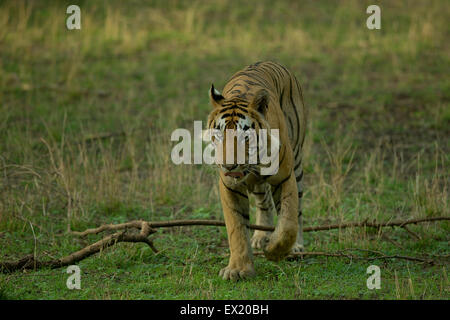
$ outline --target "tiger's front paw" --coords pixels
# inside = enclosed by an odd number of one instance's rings
[[[289,251],[287,252],[284,250],[279,246],[268,243],[263,249],[264,254],[267,259],[271,261],[277,262],[285,258],[286,258],[289,253]]]
[[[220,270],[219,275],[221,277],[225,280],[229,280],[236,281],[254,276],[255,272],[253,267],[244,267],[242,268],[228,266]]]
[[[270,233],[266,232],[262,232],[256,231],[252,237],[251,240],[251,245],[253,249],[264,249],[267,244],[269,241],[269,239]]]
[[[295,243],[291,250],[291,253],[295,254],[296,253],[301,253],[305,251],[304,246],[303,244]]]
[[[295,243],[295,238],[296,236],[294,232],[285,232],[279,233],[275,232],[271,234],[269,241],[263,249],[265,257],[269,260],[276,262],[281,260],[287,257]]]

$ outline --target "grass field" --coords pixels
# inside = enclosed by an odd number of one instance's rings
[[[180,219],[222,219],[215,169],[205,165],[174,165],[170,159],[172,131],[177,128],[193,129],[193,120],[206,120],[210,108],[207,93],[212,81],[220,90],[233,73],[258,60],[276,60],[292,70],[302,85],[310,117],[305,147],[304,221],[307,226],[371,219],[380,221],[449,215],[450,61],[450,3],[446,1],[377,1],[381,9],[381,30],[368,30],[366,9],[373,1],[250,1],[244,6],[241,1],[75,1],[81,7],[81,30],[66,30],[66,7],[74,1],[0,1],[0,260],[11,260],[33,253],[43,260],[68,255],[98,238],[80,239],[66,232],[135,219],[157,220]],[[406,260],[350,260],[345,258],[319,257],[273,263],[260,256],[255,258],[256,278],[235,283],[223,281],[217,274],[228,262],[228,248],[225,227],[182,227],[161,230],[153,237],[160,253],[155,255],[145,244],[119,244],[79,263],[82,272],[81,290],[66,289],[66,268],[0,274],[0,298],[7,299],[449,299],[449,222],[434,222],[409,227],[417,237],[401,228],[384,228],[382,232],[361,228],[305,233],[306,251],[336,251],[353,248],[435,259],[435,266]],[[381,268],[381,290],[368,290],[366,268],[373,263]],[[371,251],[360,251],[360,256],[371,256]]]

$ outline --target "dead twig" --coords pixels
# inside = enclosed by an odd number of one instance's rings
[[[150,234],[155,233],[157,228],[200,225],[211,226],[225,226],[225,222],[218,220],[180,220],[151,222],[140,220],[135,220],[126,223],[116,224],[107,224],[96,228],[88,229],[82,232],[73,231],[69,232],[78,236],[85,236],[94,234],[98,234],[105,231],[120,231],[113,234],[106,236],[102,239],[84,248],[65,257],[48,261],[38,261],[34,254],[28,255],[16,261],[12,261],[0,262],[0,270],[4,272],[11,272],[22,269],[38,269],[42,267],[56,268],[73,264],[101,251],[105,248],[112,246],[119,242],[142,242],[148,244],[155,253],[159,252],[154,246],[152,241],[148,238]],[[366,220],[361,222],[353,222],[321,226],[309,227],[304,228],[304,232],[320,231],[324,230],[341,229],[353,227],[368,227],[377,228],[398,226],[404,228],[406,225],[427,222],[450,220],[450,217],[434,217],[414,219],[402,221],[393,221],[378,223],[375,221],[370,222]],[[371,251],[379,256],[366,258],[345,253],[339,252],[332,253],[328,252],[308,252],[291,255],[291,257],[320,256],[345,257],[351,259],[363,259],[367,260],[384,259],[402,259],[421,262],[434,263],[433,260],[421,258],[396,255],[386,255],[383,253],[375,251]],[[247,225],[249,229],[269,231],[273,231],[274,227],[255,225]],[[129,233],[127,229],[137,229],[141,231],[137,234],[135,233]],[[350,250],[364,250],[362,249],[347,249]]]
[[[409,224],[414,224],[426,222],[432,222],[437,221],[450,220],[450,217],[442,216],[437,217],[433,217],[421,218],[406,220],[395,220],[386,222],[378,223],[375,221],[371,221],[365,220],[361,222],[354,222],[339,224],[325,225],[327,226],[310,227],[304,228],[304,232],[316,231],[338,229],[343,229],[353,227],[367,227],[376,228],[389,227],[393,227],[397,226],[402,227]]]
[[[16,261],[10,261],[0,262],[0,270],[3,272],[12,272],[17,270],[28,269],[36,270],[43,267],[57,268],[74,264],[106,248],[114,245],[120,242],[129,242],[133,243],[142,242],[147,244],[156,254],[158,251],[154,246],[152,241],[147,236],[157,231],[150,227],[149,223],[141,220],[140,225],[140,233],[129,234],[125,231],[121,231],[107,236],[100,240],[86,247],[60,259],[55,259],[47,261],[40,261],[32,254],[26,256]]]
[[[137,229],[141,229],[144,223],[146,224],[144,225],[149,225],[152,223],[148,222],[144,222],[143,220],[136,220],[128,222],[119,224],[108,224],[102,225],[98,228],[88,229],[82,232],[75,231],[71,231],[71,233],[75,235],[84,237],[90,234],[96,234],[100,233],[104,231],[114,231],[133,228]]]
[[[354,222],[311,227],[307,227],[302,230],[305,232],[321,231],[325,230],[342,229],[353,227],[369,227],[373,228],[392,227],[396,226],[403,227],[409,224],[413,224],[446,220],[450,220],[450,217],[440,216],[442,217],[433,217],[405,220],[401,220],[378,223],[374,221],[370,222],[366,220],[359,222]],[[225,222],[220,220],[207,220],[198,219],[194,220],[176,220],[166,221],[148,222],[152,228],[160,228],[180,226],[191,226],[195,225],[214,226],[225,226]],[[120,224],[112,225],[113,224],[103,225],[97,228],[88,229],[83,232],[71,232],[76,235],[83,236],[90,234],[97,234],[104,231],[111,230],[118,230],[135,227],[136,222],[139,226],[140,220]],[[249,229],[267,231],[274,231],[274,227],[257,225],[252,224],[247,226]]]
[[[402,228],[405,230],[411,235],[418,240],[422,239],[421,238],[418,234],[409,229],[407,226],[403,225]]]
[[[313,252],[293,253],[288,255],[287,259],[294,259],[298,258],[302,259],[306,257],[324,256],[329,257],[338,257],[351,259],[358,260],[363,260],[367,261],[378,260],[399,259],[427,263],[433,265],[437,263],[434,260],[417,257],[406,256],[400,255],[387,255],[383,253],[377,256],[373,257],[364,257],[357,255],[340,252]],[[257,256],[264,255],[263,251],[252,253]]]

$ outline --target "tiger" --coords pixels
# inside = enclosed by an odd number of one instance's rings
[[[224,157],[229,150],[229,146],[235,150],[237,141],[227,144],[225,130],[245,131],[251,129],[258,133],[262,129],[278,129],[279,135],[278,171],[271,175],[262,175],[263,164],[259,162],[251,164],[247,162],[240,164],[235,161],[216,162],[219,173],[218,183],[221,203],[227,232],[230,255],[228,265],[220,270],[219,276],[226,280],[234,281],[255,276],[252,248],[263,250],[265,257],[272,261],[280,261],[292,252],[300,252],[304,250],[302,214],[301,202],[303,194],[302,182],[303,178],[302,153],[307,123],[307,111],[303,102],[303,93],[297,78],[286,68],[277,62],[265,61],[252,64],[234,74],[226,84],[221,92],[211,85],[209,92],[209,100],[213,108],[207,119],[207,128],[215,132],[211,138]],[[249,224],[249,196],[254,197],[256,208],[256,225],[273,226],[274,232],[256,230],[250,240],[248,228]],[[278,215],[277,224],[274,226],[274,214]],[[245,152],[250,153],[247,140]]]

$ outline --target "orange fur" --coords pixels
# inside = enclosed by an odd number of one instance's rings
[[[227,230],[230,250],[230,258],[228,266],[220,271],[220,275],[225,279],[237,280],[254,274],[252,251],[252,247],[263,249],[266,257],[271,260],[277,261],[284,258],[291,250],[298,251],[303,249],[303,238],[301,230],[301,199],[302,195],[301,184],[303,175],[302,164],[302,149],[306,128],[306,113],[300,86],[295,76],[282,66],[276,63],[268,61],[256,63],[234,74],[224,88],[222,94],[212,87],[210,91],[210,100],[214,108],[208,118],[208,128],[221,130],[242,128],[244,123],[244,131],[251,126],[257,132],[262,129],[278,129],[281,144],[279,154],[279,171],[270,177],[258,174],[262,164],[251,165],[247,164],[239,165],[237,163],[221,165],[219,181],[221,201]],[[278,213],[278,222],[273,233],[256,231],[250,242],[247,226],[249,219],[249,194],[255,197],[257,207],[256,222],[260,224],[273,225],[273,214]],[[220,146],[220,153],[232,152],[226,148],[225,139]]]

